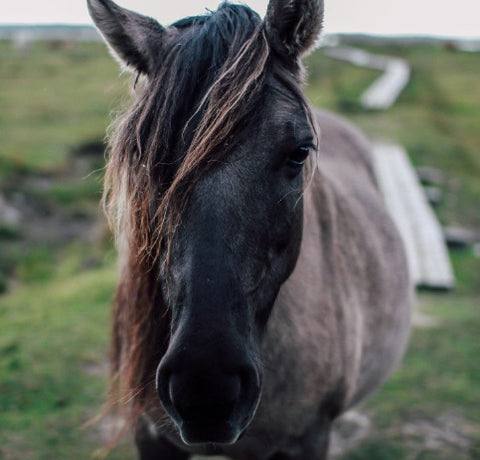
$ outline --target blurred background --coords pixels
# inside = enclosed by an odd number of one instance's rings
[[[121,73],[90,23],[83,0],[43,2],[20,0],[3,6],[0,21],[0,459],[90,459],[103,444],[116,420],[108,417],[90,427],[83,425],[98,413],[105,399],[110,305],[116,278],[116,259],[110,235],[98,205],[101,196],[105,132],[110,122],[129,104],[133,82],[131,75]],[[309,75],[306,91],[313,105],[339,112],[361,127],[375,143],[400,146],[408,157],[423,197],[443,235],[455,286],[418,282],[418,299],[411,344],[401,368],[380,391],[344,418],[337,426],[332,443],[332,456],[342,459],[480,459],[480,103],[480,5],[476,0],[438,1],[327,0],[323,44],[305,60]],[[171,6],[147,0],[123,0],[121,5],[155,17],[163,24],[217,7],[218,1],[178,0]],[[384,85],[396,94],[388,104],[366,104],[365,95],[380,78],[392,73]],[[108,458],[134,458],[131,443],[122,443]],[[250,0],[245,3],[263,14],[267,0]]]

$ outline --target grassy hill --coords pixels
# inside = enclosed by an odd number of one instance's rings
[[[110,301],[115,283],[115,258],[110,239],[98,210],[103,163],[102,142],[107,124],[128,99],[130,79],[120,74],[102,44],[37,43],[26,49],[16,50],[7,42],[0,42],[0,205],[9,211],[9,219],[0,221],[0,355],[0,458],[13,459],[89,458],[102,444],[108,423],[84,427],[85,422],[98,413],[105,398],[105,362]],[[469,249],[452,254],[458,281],[457,291],[448,295],[420,294],[420,311],[433,327],[415,329],[407,358],[392,380],[359,409],[369,420],[368,433],[344,459],[480,459],[480,414],[477,407],[480,388],[480,304],[480,261]],[[374,138],[390,138],[405,144],[415,164],[438,167],[447,177],[443,189],[445,198],[437,211],[443,223],[456,223],[478,230],[480,226],[480,97],[480,61],[477,55],[425,46],[397,47],[372,47],[374,51],[404,57],[412,64],[413,78],[395,107],[386,113],[365,112],[358,106],[358,97],[377,74],[324,57],[319,50],[308,59],[310,77],[307,92],[315,105],[342,112]],[[133,458],[130,444],[113,451],[108,458]]]

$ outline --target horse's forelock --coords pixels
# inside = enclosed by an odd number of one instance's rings
[[[133,106],[118,123],[111,139],[111,150],[107,172],[105,203],[113,228],[125,228],[125,217],[136,218],[128,226],[132,228],[137,243],[149,251],[159,247],[158,242],[166,235],[172,235],[187,201],[191,187],[213,162],[228,153],[223,147],[226,141],[258,99],[264,85],[269,49],[260,18],[245,6],[223,4],[217,11],[206,17],[189,18],[172,25],[179,30],[162,52],[164,61],[156,76],[149,79],[141,90]],[[155,213],[144,204],[148,202],[157,202]],[[125,213],[125,196],[129,202],[130,212]]]

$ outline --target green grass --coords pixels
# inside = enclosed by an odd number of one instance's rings
[[[431,417],[440,412],[455,411],[472,421],[480,425],[480,413],[477,406],[480,381],[480,343],[480,318],[478,300],[449,294],[439,294],[420,297],[420,313],[439,319],[439,324],[435,327],[414,329],[413,336],[405,361],[392,380],[385,385],[372,402],[371,407],[375,409],[379,423],[384,426],[391,424],[393,416],[399,417],[398,407],[402,406],[401,415],[407,419],[417,412]],[[425,392],[430,396],[425,399]]]
[[[26,229],[0,222],[0,292],[7,291],[0,299],[0,458],[15,459],[88,458],[102,445],[99,426],[82,428],[83,424],[100,411],[106,392],[106,375],[100,369],[106,358],[110,303],[116,276],[114,254],[102,235],[95,241],[80,237],[75,241],[32,245],[26,238]],[[57,216],[58,226],[75,216],[94,217],[100,192],[101,159],[79,166],[71,150],[78,145],[102,139],[112,110],[117,108],[128,92],[128,79],[118,77],[118,69],[102,45],[71,45],[54,49],[42,42],[19,54],[7,42],[0,42],[0,107],[0,193],[22,193],[39,208]],[[381,390],[360,407],[371,417],[373,432],[358,448],[344,456],[342,460],[463,459],[480,458],[480,421],[477,402],[480,391],[480,260],[469,250],[452,253],[458,283],[456,292],[446,295],[421,295],[421,312],[439,320],[435,328],[414,330],[408,353],[400,369]],[[359,69],[315,53],[309,58],[310,80],[307,91],[315,105],[342,111],[374,138],[388,137],[405,144],[415,164],[436,166],[446,172],[445,201],[439,208],[440,220],[480,229],[480,180],[480,98],[480,61],[477,56],[429,47],[381,47],[377,51],[407,58],[413,66],[412,80],[395,107],[385,113],[364,112],[358,104],[358,97],[377,75],[374,71]],[[417,439],[404,433],[405,425],[420,420],[435,424],[445,414],[473,428],[468,449],[438,451],[422,447],[421,432]],[[133,458],[131,443],[118,447],[108,458]],[[41,175],[49,178],[48,187],[27,179]]]
[[[11,294],[0,299],[0,322],[8,326],[0,335],[0,413],[0,450],[6,458],[54,458],[71,458],[72,452],[78,453],[75,458],[87,458],[96,444],[91,430],[81,431],[82,425],[99,410],[105,395],[105,375],[91,375],[86,369],[94,363],[102,363],[105,359],[107,319],[109,315],[109,305],[115,282],[115,269],[111,262],[96,269],[83,272],[79,270],[74,274],[70,268],[65,276],[63,267],[68,261],[59,264],[48,280],[38,279]]]
[[[96,44],[72,44],[57,48],[45,43],[36,43],[23,52],[17,52],[9,42],[0,42],[0,79],[3,83],[0,87],[0,127],[0,157],[3,163],[10,163],[15,167],[29,170],[58,171],[66,164],[68,148],[83,141],[103,138],[110,109],[117,108],[120,100],[128,93],[124,79],[120,79],[117,65],[109,57],[104,46]]]

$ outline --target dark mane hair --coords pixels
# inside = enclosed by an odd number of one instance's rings
[[[140,88],[134,105],[118,122],[112,132],[106,173],[104,201],[106,212],[120,247],[123,271],[115,299],[111,363],[112,390],[110,404],[116,406],[126,406],[126,418],[134,422],[143,410],[148,386],[154,381],[156,367],[168,341],[169,312],[164,308],[159,294],[158,265],[161,247],[167,252],[161,263],[168,263],[170,245],[193,185],[214,163],[228,155],[230,134],[240,130],[261,98],[270,66],[271,53],[260,17],[247,7],[223,3],[218,10],[204,16],[187,18],[176,23],[169,29],[166,43],[159,43],[157,67]],[[129,405],[118,403],[125,398]]]
[[[158,65],[154,73],[143,85],[133,106],[119,122],[113,135],[109,162],[107,167],[105,201],[107,212],[115,228],[129,226],[133,232],[134,241],[141,251],[149,254],[163,242],[170,241],[186,203],[188,193],[195,181],[216,161],[228,153],[225,145],[230,133],[239,126],[258,100],[264,86],[269,49],[259,16],[247,7],[223,3],[218,10],[208,15],[188,18],[175,23],[171,28],[167,42],[159,45]],[[130,212],[126,213],[119,201],[125,196],[129,197]],[[123,217],[128,214],[133,217],[132,222],[125,222]],[[157,203],[152,203],[144,197],[157,197]],[[128,169],[128,177],[123,176],[124,171]],[[119,181],[118,177],[124,177],[125,181]]]

